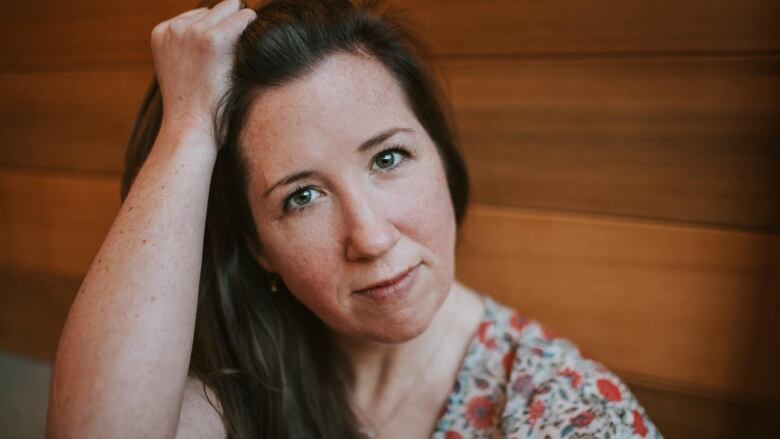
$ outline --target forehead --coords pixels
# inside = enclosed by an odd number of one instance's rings
[[[417,130],[419,125],[406,104],[401,90],[389,72],[376,60],[358,55],[338,53],[324,59],[312,73],[282,86],[269,89],[256,99],[249,112],[241,143],[256,184],[269,185],[275,169],[291,170],[304,162],[316,162],[333,154],[354,151],[361,142],[383,130],[395,126],[407,126]]]

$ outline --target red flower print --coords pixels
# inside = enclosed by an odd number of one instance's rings
[[[571,385],[575,389],[579,387],[581,383],[581,375],[575,371],[569,368],[566,368],[559,374],[570,379]]]
[[[543,415],[545,410],[545,406],[543,402],[535,398],[530,407],[529,414],[530,428],[533,429],[538,419]]]
[[[496,410],[494,403],[487,397],[482,396],[472,398],[467,404],[466,411],[467,409],[466,416],[471,425],[478,429],[486,429],[493,426]]]
[[[510,376],[516,353],[516,349],[510,349],[504,356],[502,360],[502,365],[504,370],[505,378],[507,381]]]
[[[489,349],[494,349],[496,346],[496,340],[492,337],[488,338],[487,331],[492,324],[489,320],[481,323],[478,329],[478,337],[479,341]]]
[[[529,324],[529,320],[522,316],[518,313],[515,313],[511,316],[510,321],[510,325],[519,331]]]
[[[536,420],[542,416],[545,410],[545,407],[543,402],[539,400],[534,400],[530,408],[529,418],[533,424]]]
[[[645,437],[648,431],[644,423],[643,418],[637,410],[633,410],[633,426],[634,432],[642,437]]]
[[[558,337],[557,333],[546,327],[542,327],[542,333],[543,337],[549,340],[552,340]]]
[[[447,431],[445,435],[445,439],[463,439],[462,435],[460,433],[450,430],[451,431]]]
[[[597,386],[599,391],[603,397],[609,401],[614,402],[621,401],[622,397],[620,391],[617,386],[610,381],[606,379],[599,379],[597,382]]]
[[[572,424],[576,427],[584,427],[590,424],[594,418],[594,414],[590,411],[582,412],[570,420]]]
[[[492,325],[492,322],[488,321],[484,321],[480,323],[478,330],[478,337],[480,341],[484,341],[486,336],[487,329]]]

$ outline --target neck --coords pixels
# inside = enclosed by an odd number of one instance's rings
[[[426,368],[426,374],[436,372],[436,358],[442,354],[444,349],[458,348],[443,342],[446,338],[463,332],[463,324],[469,327],[474,318],[476,296],[455,280],[444,301],[425,331],[413,339],[399,344],[384,344],[361,338],[337,335],[337,340],[352,365],[355,372],[354,388],[352,389],[353,399],[359,406],[382,412],[382,406],[398,399],[397,393],[408,390],[405,384],[415,380],[422,380],[421,369]],[[465,327],[467,338],[471,331]],[[481,314],[481,307],[479,311],[478,319]]]

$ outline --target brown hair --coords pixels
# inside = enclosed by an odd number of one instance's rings
[[[214,390],[222,407],[225,426],[230,438],[338,438],[357,437],[357,423],[348,401],[353,372],[322,321],[289,293],[271,294],[268,273],[262,269],[251,254],[260,244],[247,197],[247,171],[238,142],[252,101],[265,89],[279,86],[314,70],[327,56],[339,52],[367,54],[381,63],[400,85],[408,105],[435,144],[444,165],[457,223],[461,223],[468,201],[469,182],[463,159],[459,153],[451,113],[438,85],[423,60],[429,58],[421,45],[402,25],[396,10],[386,9],[380,13],[377,0],[357,4],[344,0],[283,0],[270,2],[257,10],[258,18],[248,26],[237,43],[230,89],[221,101],[215,116],[215,128],[220,148],[211,179],[195,332],[189,371]],[[156,80],[154,80],[139,112],[126,155],[121,192],[122,201],[154,143],[162,118],[162,103]]]

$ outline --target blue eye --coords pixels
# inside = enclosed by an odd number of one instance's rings
[[[298,189],[289,196],[286,199],[284,203],[284,210],[287,211],[291,210],[295,211],[299,211],[309,206],[310,203],[315,199],[320,197],[322,193],[311,187],[304,187]]]
[[[396,147],[394,148],[386,149],[375,156],[373,163],[379,170],[387,170],[395,168],[397,166],[408,156],[408,152],[400,148]]]
[[[398,144],[387,148],[374,156],[371,166],[371,171],[377,171],[388,172],[404,164],[407,159],[413,157],[413,153]],[[292,193],[282,200],[281,207],[283,214],[299,212],[312,205],[313,201],[324,195],[323,192],[311,186],[300,186],[294,189]]]

